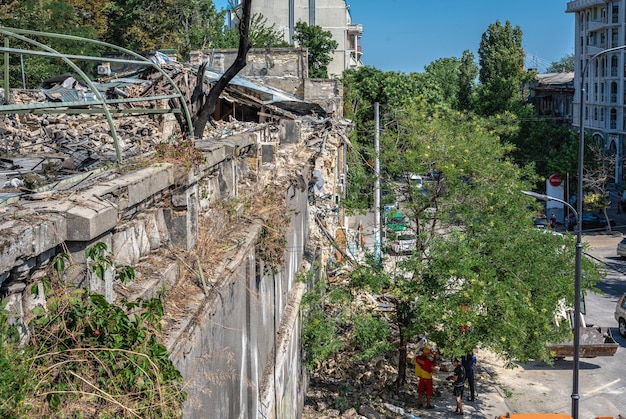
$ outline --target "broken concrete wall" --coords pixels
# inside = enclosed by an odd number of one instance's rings
[[[308,56],[306,50],[297,48],[272,48],[268,49],[250,49],[247,56],[247,65],[237,74],[246,77],[262,85],[268,85],[298,96],[302,97],[304,93],[303,82],[308,76]],[[237,55],[237,49],[215,49],[208,51],[195,51],[190,54],[190,61],[192,65],[198,65],[207,60],[212,68],[222,73],[232,65]]]
[[[303,97],[305,100],[317,103],[326,111],[328,115],[339,117],[343,117],[343,84],[338,80],[332,79],[306,79],[304,82],[304,93]]]
[[[225,417],[269,418],[298,417],[304,402],[304,372],[301,367],[299,304],[304,284],[295,285],[295,277],[300,268],[308,229],[306,192],[299,191],[288,200],[295,216],[287,233],[287,256],[284,268],[277,272],[265,270],[262,262],[255,258],[254,241],[247,240],[221,273],[221,281],[212,288],[210,296],[188,294],[188,299],[197,299],[199,310],[194,322],[189,322],[171,342],[172,358],[185,378],[189,399],[185,406],[184,418]],[[260,226],[255,224],[247,238],[255,238]]]
[[[299,122],[270,130],[262,126],[216,140],[198,141],[195,145],[204,155],[204,163],[199,167],[177,163],[140,164],[138,169],[124,168],[95,172],[89,180],[68,191],[58,190],[32,195],[18,204],[2,208],[0,243],[0,278],[2,290],[15,317],[22,317],[35,306],[44,302],[43,288],[32,296],[31,285],[38,283],[55,255],[68,251],[77,267],[71,274],[74,281],[103,294],[109,301],[153,297],[165,290],[164,338],[173,361],[185,379],[189,396],[184,409],[187,418],[224,417],[298,417],[306,391],[301,359],[299,306],[305,285],[296,282],[309,236],[308,206],[311,198],[308,188],[313,154],[321,159],[314,164],[326,177],[328,192],[332,192],[333,166],[326,163],[335,160],[337,138],[330,140],[327,120],[304,130]],[[284,264],[276,271],[264,271],[264,262],[256,256],[256,239],[261,225],[243,219],[234,221],[240,238],[216,265],[204,289],[195,277],[182,275],[191,268],[180,260],[200,246],[201,220],[213,217],[221,202],[236,202],[242,188],[263,192],[265,184],[283,184],[289,208],[290,218]],[[138,278],[129,284],[122,285],[108,271],[103,281],[86,273],[85,248],[101,241],[112,250],[116,263],[134,266]],[[240,216],[236,206],[233,217]],[[271,146],[271,154],[262,155]],[[319,143],[317,135],[326,139]],[[325,143],[329,150],[320,149]],[[313,140],[304,140],[313,134]]]

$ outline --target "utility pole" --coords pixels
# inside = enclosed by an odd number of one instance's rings
[[[380,261],[381,239],[381,225],[380,202],[380,155],[379,134],[380,130],[379,113],[379,103],[375,102],[374,107],[375,129],[375,183],[374,198],[375,222],[374,245],[374,254],[376,262]]]

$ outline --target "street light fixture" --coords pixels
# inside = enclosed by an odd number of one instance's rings
[[[579,192],[577,199],[578,207],[578,211],[566,201],[551,196],[528,191],[521,192],[542,201],[553,201],[561,203],[568,207],[573,213],[577,222],[575,265],[575,288],[573,330],[574,337],[573,344],[574,357],[573,368],[572,409],[572,418],[578,419],[579,405],[579,375],[580,353],[580,346],[581,286],[582,264],[582,221],[578,214],[582,214],[582,176],[580,173],[582,170],[582,158],[579,164],[579,178],[578,182]]]
[[[579,351],[580,331],[580,301],[581,297],[580,292],[581,284],[580,280],[582,245],[581,241],[582,233],[582,221],[578,215],[583,213],[583,188],[585,135],[584,124],[584,112],[585,94],[584,83],[588,68],[590,63],[594,62],[596,58],[615,51],[626,49],[626,45],[619,46],[603,50],[590,57],[585,63],[580,78],[580,98],[579,121],[579,145],[578,168],[577,191],[577,209],[576,213],[577,225],[576,275],[574,333],[574,355],[572,405],[572,415],[573,419],[579,419],[579,373],[580,355]],[[554,198],[545,196],[551,200],[564,203],[571,209],[574,210],[568,203]],[[582,50],[580,54],[585,54]]]

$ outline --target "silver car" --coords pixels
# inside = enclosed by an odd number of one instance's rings
[[[615,316],[616,321],[617,319],[619,332],[622,337],[626,337],[626,292],[618,301],[616,307]]]
[[[397,236],[391,243],[391,247],[392,251],[396,254],[411,253],[416,250],[416,235],[402,232],[397,234]]]
[[[618,256],[619,256],[622,258],[626,258],[626,238],[624,238],[618,243],[616,251]]]

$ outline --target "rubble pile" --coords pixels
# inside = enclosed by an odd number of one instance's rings
[[[14,157],[34,154],[39,155],[49,153],[71,153],[81,148],[102,157],[108,155],[115,156],[114,142],[105,116],[96,114],[76,114],[48,113],[44,114],[29,113],[1,115],[0,135],[1,147],[3,155]],[[163,116],[149,117],[123,116],[114,119],[120,146],[124,153],[136,154],[150,150],[153,145],[163,140]],[[15,103],[38,103],[42,95],[37,92],[24,92],[12,91],[16,97]]]

